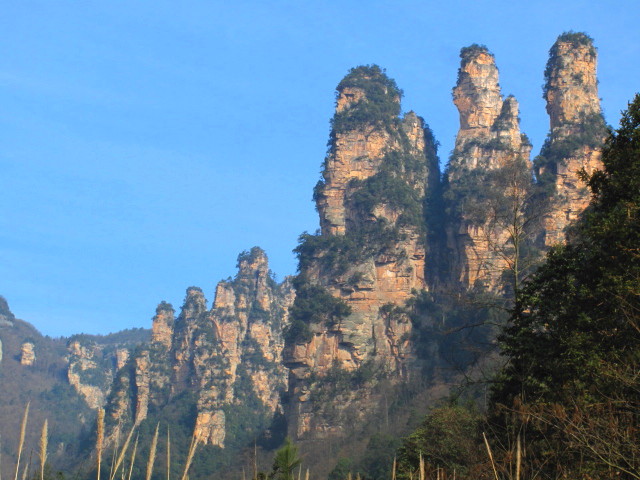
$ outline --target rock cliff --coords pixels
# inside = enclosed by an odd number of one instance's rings
[[[356,417],[361,416],[367,404],[375,404],[376,400],[371,394],[371,386],[378,377],[391,375],[398,379],[408,377],[415,354],[410,339],[412,326],[406,315],[391,315],[394,306],[402,306],[418,290],[426,289],[425,271],[426,247],[425,192],[440,181],[435,142],[423,120],[412,112],[400,117],[400,89],[377,66],[355,68],[338,84],[336,107],[327,155],[321,179],[313,192],[320,218],[321,232],[315,235],[304,234],[297,249],[300,272],[296,280],[296,300],[291,311],[292,322],[286,336],[285,361],[290,370],[289,395],[290,429],[298,438],[308,434],[319,436],[339,433],[345,426],[344,418],[351,404],[357,411]],[[317,399],[335,387],[335,377],[359,378],[357,387],[339,393],[337,417],[329,421]]]
[[[457,84],[453,91],[454,102],[459,111],[460,127],[453,152],[447,168],[445,194],[448,215],[447,245],[451,254],[451,284],[447,288],[461,286],[465,289],[483,287],[493,291],[502,291],[503,272],[513,266],[515,237],[522,226],[526,200],[532,187],[530,156],[531,146],[526,136],[521,133],[519,126],[519,105],[512,95],[503,100],[500,88],[498,72],[493,55],[484,46],[472,45],[461,50],[461,61]]]
[[[69,365],[67,375],[69,383],[78,393],[82,395],[90,408],[96,409],[105,405],[105,395],[112,382],[113,376],[113,370],[102,362],[102,353],[94,342],[83,345],[79,339],[74,339],[69,342],[68,347],[69,354],[67,358]]]
[[[30,342],[24,342],[21,347],[20,360],[21,365],[28,366],[32,366],[35,362],[36,358],[35,351],[35,347],[34,343]]]
[[[195,286],[189,288],[179,317],[175,318],[172,307],[164,302],[159,305],[153,318],[151,343],[138,351],[118,373],[108,406],[112,426],[111,435],[115,435],[120,425],[130,422],[139,424],[152,414],[175,421],[176,412],[164,408],[192,399],[195,403],[195,417],[192,421],[193,434],[202,444],[223,447],[229,432],[257,435],[280,408],[280,396],[286,390],[287,372],[280,357],[284,344],[282,332],[288,322],[288,308],[295,298],[290,280],[277,284],[272,278],[265,253],[256,247],[238,257],[238,272],[235,278],[220,282],[217,287],[212,308],[208,308],[203,291]],[[236,425],[240,416],[244,424]]]
[[[607,134],[607,130],[601,111],[597,87],[597,52],[590,37],[582,33],[566,33],[561,35],[551,49],[545,73],[544,97],[547,102],[547,109],[550,119],[550,132],[540,154],[535,160],[536,174],[540,183],[545,188],[544,197],[545,202],[544,223],[540,242],[547,247],[564,242],[567,227],[575,221],[590,201],[590,194],[581,175],[582,170],[590,175],[594,170],[602,168],[600,159],[602,146]]]

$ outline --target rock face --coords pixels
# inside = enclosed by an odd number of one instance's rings
[[[438,182],[439,173],[435,145],[431,133],[420,117],[411,112],[400,118],[400,92],[396,85],[376,66],[354,68],[337,87],[336,113],[333,119],[330,145],[321,180],[316,187],[314,195],[320,216],[321,234],[304,236],[297,250],[300,261],[300,273],[296,280],[296,301],[291,311],[292,323],[287,335],[285,362],[290,369],[289,406],[291,430],[297,437],[338,433],[344,426],[335,418],[330,422],[318,410],[316,399],[335,375],[392,375],[398,379],[407,377],[415,354],[410,341],[411,324],[405,314],[391,314],[394,306],[401,306],[412,297],[412,291],[425,289],[426,228],[425,223],[425,192]],[[372,377],[368,384],[341,394],[338,410],[345,412],[350,404],[371,394]]]
[[[28,366],[32,366],[35,362],[36,358],[35,351],[35,345],[30,342],[24,342],[21,347],[20,360],[21,365]]]
[[[67,358],[69,365],[67,376],[69,382],[79,394],[83,396],[89,408],[96,409],[105,405],[106,397],[105,393],[112,381],[112,369],[106,368],[102,361],[102,353],[95,344],[83,345],[80,340],[71,340],[68,345],[68,350],[69,354]]]
[[[532,186],[530,155],[531,145],[519,127],[519,108],[516,99],[510,96],[503,100],[498,81],[498,72],[494,57],[485,47],[474,45],[462,49],[457,85],[453,90],[454,102],[459,111],[460,125],[454,150],[446,172],[446,192],[448,220],[447,245],[453,257],[451,265],[452,277],[447,288],[458,285],[465,289],[481,286],[494,291],[502,289],[501,276],[509,266],[513,248],[514,218],[522,217],[527,196]]]
[[[560,36],[550,51],[550,56],[545,73],[544,96],[547,102],[547,111],[550,117],[550,132],[540,155],[536,160],[536,174],[549,193],[547,197],[547,211],[544,218],[544,229],[541,243],[547,247],[565,241],[565,233],[568,226],[575,221],[588,204],[591,197],[580,175],[583,170],[588,174],[603,167],[600,160],[601,150],[607,131],[601,111],[597,87],[597,52],[590,37],[581,33],[567,33]]]
[[[189,287],[180,315],[175,319],[172,307],[164,302],[159,305],[153,320],[153,334],[151,344],[132,357],[118,375],[108,408],[113,425],[128,421],[138,424],[153,412],[162,416],[163,408],[184,398],[194,398],[196,403],[196,416],[193,424],[194,434],[200,443],[224,447],[229,427],[228,420],[237,418],[240,410],[250,409],[254,417],[241,428],[256,429],[270,419],[279,408],[280,396],[286,388],[287,371],[282,363],[281,354],[284,344],[282,333],[287,323],[288,308],[295,297],[289,280],[278,285],[271,277],[265,252],[256,247],[238,257],[238,273],[236,277],[218,284],[212,308],[208,310],[207,303],[201,288]]]

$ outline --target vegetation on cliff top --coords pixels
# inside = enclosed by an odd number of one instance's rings
[[[395,81],[387,76],[385,70],[376,65],[368,65],[352,68],[349,72],[337,86],[337,93],[338,97],[346,87],[363,91],[363,98],[341,111],[336,113],[331,122],[333,132],[331,142],[335,134],[353,130],[367,125],[378,126],[388,126],[400,113],[400,100],[403,93],[398,87]]]

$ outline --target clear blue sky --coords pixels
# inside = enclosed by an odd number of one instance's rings
[[[540,92],[548,49],[563,30],[585,31],[594,38],[600,54],[600,93],[608,123],[617,123],[620,112],[640,86],[640,3],[628,1],[314,1],[49,1],[7,0],[0,9],[0,167],[3,183],[0,193],[0,294],[6,297],[15,314],[52,336],[81,332],[104,333],[128,327],[148,327],[156,305],[162,299],[180,307],[187,286],[202,286],[210,302],[218,280],[234,275],[237,254],[257,244],[266,250],[278,279],[296,270],[293,253],[300,232],[316,230],[318,223],[311,196],[326,149],[335,86],[351,66],[375,63],[383,67],[405,92],[403,107],[426,118],[441,145],[440,158],[446,162],[458,125],[457,111],[451,102],[461,47],[474,43],[486,44],[496,56],[504,94],[514,94],[521,103],[522,126],[538,152],[549,126]]]

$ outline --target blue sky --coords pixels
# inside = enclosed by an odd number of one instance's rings
[[[383,67],[405,92],[403,107],[426,118],[441,145],[439,158],[446,162],[458,127],[457,111],[451,101],[461,47],[474,43],[486,44],[496,57],[504,94],[514,94],[521,103],[522,128],[534,142],[534,155],[540,148],[549,127],[540,91],[548,50],[563,30],[585,31],[593,37],[599,50],[600,94],[608,123],[617,124],[619,113],[640,87],[640,3],[625,1],[318,1],[59,1],[5,0],[0,17],[0,169],[4,183],[0,192],[0,294],[6,297],[15,314],[52,336],[83,332],[104,333],[130,327],[149,326],[157,302],[165,299],[180,307],[187,286],[200,285],[211,302],[216,282],[234,274],[237,254],[257,244],[266,250],[278,279],[296,272],[293,250],[299,234],[319,226],[310,195],[325,154],[335,86],[352,66],[375,63]]]

